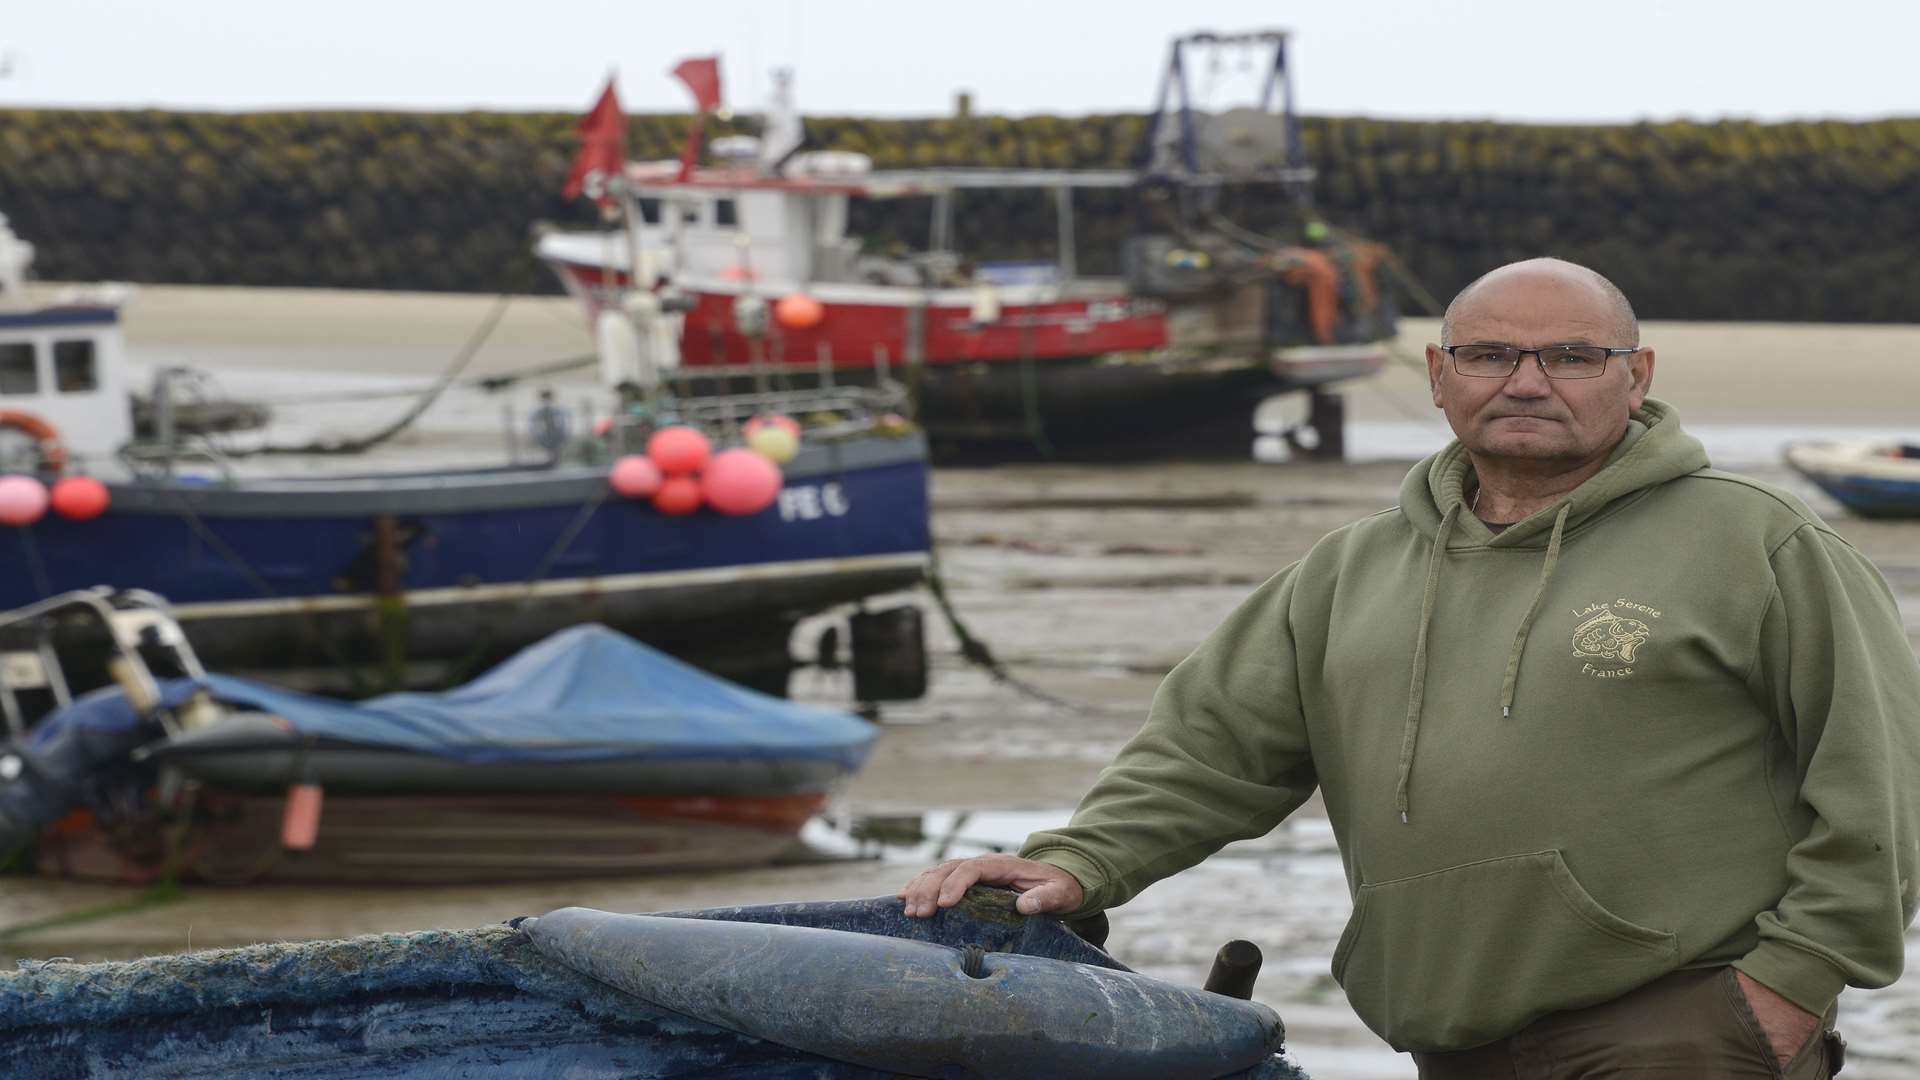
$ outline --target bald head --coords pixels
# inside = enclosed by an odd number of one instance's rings
[[[1486,273],[1461,290],[1447,307],[1441,327],[1441,340],[1448,344],[1459,344],[1454,335],[1455,326],[1464,315],[1503,292],[1498,286],[1520,284],[1553,288],[1591,291],[1596,303],[1601,306],[1617,337],[1611,344],[1624,347],[1638,346],[1639,332],[1637,319],[1626,296],[1606,277],[1586,267],[1553,257],[1542,257],[1508,264]]]

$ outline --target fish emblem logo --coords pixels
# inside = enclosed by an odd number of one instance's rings
[[[1651,627],[1638,620],[1620,617],[1607,610],[1580,624],[1573,633],[1574,656],[1607,659],[1629,664],[1634,661],[1636,652],[1652,635]]]
[[[1625,678],[1634,675],[1634,665],[1643,647],[1654,636],[1650,622],[1617,613],[1616,608],[1644,615],[1649,619],[1658,619],[1663,613],[1648,605],[1622,599],[1588,605],[1573,612],[1579,621],[1572,634],[1573,657],[1582,661],[1580,673],[1597,678]]]

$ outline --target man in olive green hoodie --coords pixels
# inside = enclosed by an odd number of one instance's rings
[[[1114,906],[1234,840],[1264,835],[1320,788],[1354,896],[1354,912],[1333,956],[1333,972],[1364,1022],[1396,1048],[1415,1053],[1423,1077],[1829,1076],[1835,1040],[1821,1036],[1843,986],[1884,987],[1900,975],[1920,853],[1920,671],[1889,590],[1869,563],[1790,494],[1713,469],[1668,405],[1647,398],[1655,363],[1624,297],[1592,270],[1545,258],[1498,268],[1460,293],[1427,356],[1432,393],[1457,439],[1409,473],[1398,506],[1335,531],[1264,585],[1165,679],[1145,726],[1097,781],[1066,828],[1032,835],[1021,853],[942,863],[899,891],[909,915],[928,916],[978,882],[1022,889],[1020,911],[1083,915]]]

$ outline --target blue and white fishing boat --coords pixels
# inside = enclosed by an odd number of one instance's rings
[[[223,670],[340,670],[351,664],[385,662],[392,680],[449,682],[566,626],[596,621],[764,686],[785,680],[787,637],[801,616],[920,583],[930,562],[926,446],[920,432],[891,413],[905,399],[898,387],[772,386],[762,372],[742,371],[742,392],[696,399],[672,394],[673,355],[643,353],[667,313],[647,309],[604,350],[610,425],[535,464],[408,472],[275,476],[242,470],[212,447],[180,438],[163,385],[156,401],[157,441],[136,442],[117,303],[97,299],[0,311],[0,611],[94,585],[146,589],[166,596],[209,665]],[[739,438],[741,422],[758,413],[790,414],[806,423],[776,499],[755,514],[669,513],[610,490],[609,464],[669,421],[703,427],[717,444]],[[917,649],[917,617],[886,622],[910,640],[887,645],[899,656]],[[16,280],[27,256],[0,223],[11,250]]]
[[[1273,1010],[1237,996],[1183,987],[1134,973],[1053,918],[1015,915],[1010,893],[975,889],[959,905],[927,920],[904,917],[895,898],[718,909],[639,917],[571,908],[493,928],[372,936],[343,941],[269,945],[109,964],[33,963],[0,976],[0,1073],[64,1080],[116,1076],[430,1077],[436,1079],[719,1077],[868,1080],[899,1076],[1010,1080],[1095,1075],[1121,1080],[1307,1080],[1283,1054],[1284,1026]]]
[[[1908,443],[1864,444],[1796,443],[1785,449],[1785,463],[1810,480],[1852,513],[1871,518],[1920,518],[1920,444]]]

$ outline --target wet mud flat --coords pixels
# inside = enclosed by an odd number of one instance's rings
[[[887,706],[874,757],[808,834],[816,859],[738,872],[435,888],[190,888],[169,902],[149,903],[137,888],[0,878],[0,926],[43,925],[0,937],[4,958],[110,958],[266,941],[329,938],[370,932],[481,925],[570,904],[634,911],[885,894],[930,860],[1016,846],[1029,830],[1060,823],[1103,765],[1140,724],[1157,681],[1251,590],[1333,528],[1393,504],[1406,462],[1360,465],[1158,465],[1121,470],[1056,466],[941,471],[934,480],[940,568],[960,616],[1021,684],[1002,683],[959,658],[956,640],[926,600],[935,677],[924,701]],[[1267,957],[1255,995],[1281,1012],[1299,1061],[1323,1080],[1412,1077],[1411,1060],[1394,1054],[1358,1024],[1327,969],[1350,905],[1329,826],[1312,803],[1269,836],[1232,847],[1112,913],[1111,951],[1149,974],[1198,985],[1216,948],[1235,936],[1256,941]],[[1847,1076],[1890,1080],[1920,1075],[1920,975],[1883,991],[1846,994],[1841,1026],[1853,1046]],[[1898,595],[1910,638],[1920,644],[1920,525],[1850,520],[1797,479],[1765,464],[1747,470],[1800,492],[1881,567]],[[800,698],[844,705],[851,690],[845,673],[802,670],[790,688]],[[857,822],[869,833],[891,825],[891,843],[853,838]],[[807,655],[816,626],[800,627],[794,652]]]

